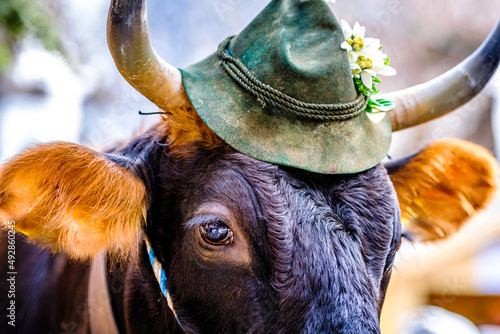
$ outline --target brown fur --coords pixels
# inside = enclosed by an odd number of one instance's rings
[[[216,135],[202,120],[191,105],[187,107],[168,111],[163,117],[163,122],[159,124],[160,131],[165,138],[167,143],[171,143],[170,148],[170,153],[177,158],[181,158],[189,155],[197,145],[202,145],[209,150],[226,144]]]
[[[82,146],[69,143],[56,142],[38,145],[21,153],[9,161],[0,168],[0,224],[4,229],[8,221],[15,221],[16,229],[26,234],[33,240],[56,251],[62,251],[74,258],[87,258],[96,254],[100,249],[105,248],[124,254],[134,248],[145,218],[146,206],[146,194],[143,182],[129,171],[113,163],[102,155]]]
[[[447,236],[457,231],[462,224],[479,209],[484,208],[494,195],[498,182],[499,171],[497,163],[487,150],[477,145],[457,139],[448,139],[435,142],[421,152],[399,170],[391,176],[399,199],[403,223],[407,225],[411,230],[418,233],[423,240],[431,240]]]

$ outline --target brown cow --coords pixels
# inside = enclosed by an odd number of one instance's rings
[[[20,153],[0,167],[0,221],[5,230],[0,253],[5,260],[0,271],[8,276],[0,281],[2,319],[0,332],[41,333],[160,333],[379,333],[379,317],[396,252],[401,240],[401,221],[418,233],[424,230],[428,238],[448,236],[491,199],[497,186],[498,168],[495,160],[484,148],[458,140],[438,141],[412,157],[351,174],[323,174],[261,161],[241,153],[227,144],[201,120],[185,93],[179,71],[161,60],[149,45],[143,0],[112,0],[109,23],[109,42],[118,67],[127,80],[165,111],[161,121],[139,137],[110,153],[100,153],[79,145],[60,142],[38,145]],[[498,63],[500,27],[475,55],[438,80],[390,95],[399,104],[389,113],[394,131],[429,120],[464,104],[482,88]]]

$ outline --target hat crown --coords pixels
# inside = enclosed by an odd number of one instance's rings
[[[215,133],[236,150],[260,160],[321,173],[335,174],[360,172],[374,166],[382,160],[389,148],[391,137],[391,125],[386,115],[373,121],[365,112],[367,97],[357,93],[352,75],[347,51],[343,49],[344,35],[340,25],[325,0],[274,0],[240,34],[221,43],[217,51],[206,59],[181,71],[184,85],[189,98],[201,118]]]
[[[280,0],[273,1],[237,36],[231,41],[230,48],[232,52],[253,74],[257,79],[279,91],[303,102],[323,104],[344,103],[354,101],[357,95],[352,79],[347,52],[340,47],[344,39],[342,29],[334,15],[326,3],[321,0]]]

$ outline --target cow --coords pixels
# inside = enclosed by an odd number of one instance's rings
[[[357,173],[325,174],[256,159],[231,147],[206,125],[186,95],[179,71],[160,58],[150,46],[144,0],[112,0],[108,21],[108,42],[119,71],[134,87],[161,108],[161,120],[150,129],[117,149],[102,153],[77,144],[62,142],[39,144],[25,150],[3,164],[0,170],[0,220],[3,231],[0,246],[2,263],[0,332],[30,333],[380,333],[379,318],[395,255],[402,240],[403,226],[416,238],[435,239],[451,235],[471,216],[490,202],[497,188],[498,168],[495,160],[483,147],[453,139],[436,142],[418,153],[401,160],[386,162]],[[397,105],[388,115],[395,131],[430,120],[452,110],[471,99],[485,85],[498,63],[500,29],[498,25],[481,48],[463,63],[434,81],[388,95]]]

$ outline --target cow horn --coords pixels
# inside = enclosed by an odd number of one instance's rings
[[[138,91],[162,109],[166,110],[170,108],[182,106],[189,101],[183,86],[182,77],[180,71],[160,58],[152,47],[150,41],[147,20],[146,0],[112,0],[108,15],[107,32],[108,46],[118,69],[124,78]]]
[[[500,56],[500,19],[495,27],[480,47],[470,56],[452,69],[431,81],[402,90],[386,94],[382,97],[395,101],[396,107],[389,114],[393,131],[397,131],[426,122],[444,115],[463,105],[480,92],[493,75],[498,65]]]

